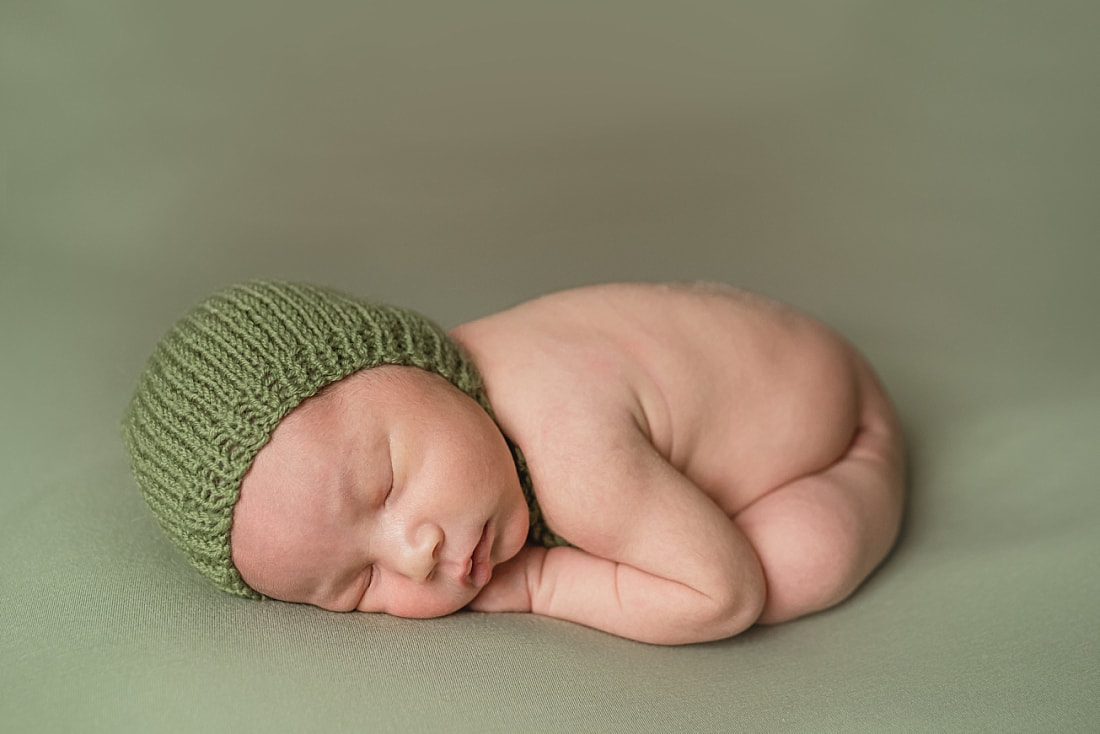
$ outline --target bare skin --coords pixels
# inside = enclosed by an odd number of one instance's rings
[[[245,580],[259,592],[284,601],[308,603],[336,611],[371,611],[410,617],[432,617],[451,613],[469,603],[488,582],[493,566],[517,555],[527,538],[528,513],[509,450],[499,430],[480,406],[441,377],[415,368],[382,367],[351,375],[297,408],[280,423],[243,481],[231,535],[234,562]]]
[[[242,485],[232,533],[233,558],[247,583],[272,597],[344,610],[384,611],[405,616],[436,616],[460,609],[536,612],[651,643],[678,644],[729,637],[756,623],[781,622],[832,606],[850,595],[887,554],[898,532],[903,494],[903,455],[897,419],[876,377],[853,348],[818,322],[771,301],[722,286],[606,285],[554,294],[458,327],[451,332],[481,368],[501,429],[524,450],[545,519],[574,546],[549,549],[525,546],[526,511],[503,439],[474,402],[439,377],[410,368],[378,368],[346,378],[284,419]]]

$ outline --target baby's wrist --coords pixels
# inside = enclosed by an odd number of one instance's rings
[[[542,546],[526,546],[522,552],[524,556],[523,560],[524,576],[528,611],[537,612],[536,608],[542,586],[544,565],[549,549]]]

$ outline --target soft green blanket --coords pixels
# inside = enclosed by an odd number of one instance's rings
[[[588,731],[1095,731],[1100,720],[1100,357],[1096,194],[1100,189],[1097,5],[1067,2],[784,3],[451,3],[45,2],[0,7],[0,730],[13,732]],[[665,650],[534,616],[466,614],[420,622],[234,599],[207,586],[162,539],[129,476],[118,433],[121,414],[148,350],[179,313],[217,287],[252,276],[309,280],[415,307],[451,325],[550,290],[602,280],[721,279],[786,300],[836,325],[873,360],[897,400],[911,446],[911,492],[904,532],[895,553],[850,601],[823,614],[712,644]]]

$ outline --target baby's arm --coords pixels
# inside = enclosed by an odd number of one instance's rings
[[[502,568],[471,608],[489,611],[526,611],[569,620],[629,638],[659,644],[678,644],[726,638],[754,624],[765,602],[765,582],[759,562],[746,537],[710,498],[662,458],[631,420],[628,425],[590,423],[587,429],[532,457],[542,468],[542,483],[554,482],[539,498],[552,525],[577,547],[527,550]]]

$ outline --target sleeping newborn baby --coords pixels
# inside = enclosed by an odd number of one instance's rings
[[[161,526],[195,566],[220,588],[241,596],[307,603],[335,611],[383,612],[406,617],[435,617],[459,610],[532,612],[660,645],[731,637],[756,623],[776,623],[830,607],[849,596],[885,556],[897,535],[903,503],[903,451],[897,419],[883,388],[864,359],[832,330],[786,306],[726,286],[615,284],[555,293],[444,332],[414,312],[303,284],[251,282],[215,294],[187,315],[156,346],[125,415],[123,430],[135,477]]]

